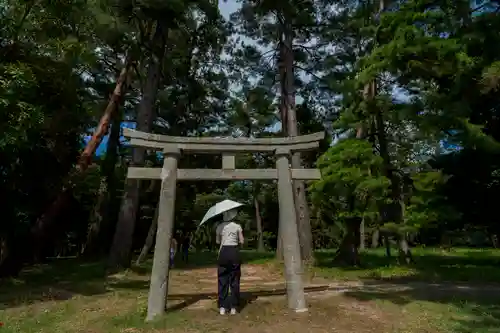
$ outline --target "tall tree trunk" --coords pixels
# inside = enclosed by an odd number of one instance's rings
[[[284,88],[286,83],[286,68],[283,59],[284,50],[282,50],[284,47],[283,43],[280,40],[280,50],[278,62],[278,67],[280,82],[281,92],[279,108],[280,114],[281,123],[281,127],[282,136],[284,137],[288,136],[287,125],[287,120],[288,116],[287,111],[287,101],[285,97],[286,92]],[[277,243],[276,252],[276,259],[280,261],[284,259],[283,243],[282,238],[282,230],[278,227]]]
[[[299,135],[295,104],[295,90],[294,83],[295,79],[294,70],[293,37],[293,33],[291,25],[286,25],[283,27],[283,39],[280,44],[280,62],[284,63],[281,66],[285,68],[279,72],[286,75],[281,79],[282,87],[281,97],[286,107],[286,130],[287,136],[293,137]],[[308,262],[313,260],[313,256],[312,233],[311,229],[309,209],[306,196],[304,181],[294,180],[294,196],[297,219],[299,239],[302,260]],[[301,156],[300,153],[294,153],[292,157],[292,168],[302,168]]]
[[[0,268],[4,262],[9,256],[9,245],[7,240],[7,236],[1,235],[0,233]]]
[[[378,248],[379,246],[380,235],[380,231],[377,227],[377,229],[375,229],[372,235],[371,248]]]
[[[256,196],[257,194],[258,193],[254,193],[254,205],[256,222],[257,232],[257,238],[258,236],[257,243],[257,250],[260,252],[264,252],[265,250],[263,237],[262,218],[260,210],[260,205],[258,200]]]
[[[360,235],[359,244],[359,248],[360,250],[364,250],[365,248],[365,218],[363,217],[361,221],[360,226],[359,237]]]
[[[384,246],[385,244],[386,256],[389,258],[391,258],[391,251],[390,236],[388,232],[384,232],[383,236]]]
[[[260,185],[258,181],[254,181],[252,185],[253,185],[253,189],[252,193],[254,205],[256,223],[257,233],[257,250],[260,252],[264,252],[265,250],[263,238],[262,222],[262,218],[260,210],[260,205],[258,200],[258,196],[260,189]],[[250,138],[252,137],[252,118],[245,105],[245,112],[248,120],[247,129],[247,137]],[[253,160],[258,168],[260,163],[257,162],[258,156],[256,155],[252,155]]]
[[[1,256],[0,261],[0,278],[7,277],[17,276],[20,272],[23,267],[24,262],[25,258],[32,254],[31,249],[28,244],[26,244],[25,240],[16,235],[0,235]]]
[[[388,150],[388,144],[386,136],[384,120],[381,113],[378,109],[375,113],[377,129],[377,136],[380,155],[382,159],[382,170],[384,174],[390,181],[391,203],[383,205],[385,212],[382,216],[385,223],[392,222],[399,224],[403,223],[403,210],[401,194],[401,183],[398,175],[396,175]],[[402,234],[397,237],[398,241],[400,257],[404,256],[404,260],[400,262],[412,262],[412,255],[405,235]]]
[[[102,140],[108,132],[113,115],[116,113],[122,100],[127,80],[130,70],[133,66],[133,61],[131,57],[127,57],[126,63],[117,80],[115,88],[111,96],[108,104],[91,138],[80,156],[74,172],[79,173],[86,171],[91,163],[95,153]],[[72,186],[71,180],[75,174],[73,172],[67,177],[62,190],[53,203],[49,207],[47,211],[39,218],[31,229],[31,234],[33,238],[33,244],[35,252],[35,259],[42,251],[43,245],[51,235],[50,230],[54,228],[53,225],[60,211],[69,204],[72,194]]]
[[[113,269],[129,267],[131,262],[131,253],[137,212],[139,204],[139,181],[136,179],[126,179],[125,191],[113,240],[108,263],[109,268]],[[165,32],[162,23],[158,22],[156,28],[152,41],[154,51],[148,61],[147,76],[137,116],[137,130],[147,132],[151,132],[155,114],[153,109],[158,91],[161,72],[161,68],[165,52]],[[145,148],[135,147],[132,153],[132,166],[138,166],[144,164],[145,156]]]
[[[490,237],[493,248],[497,249],[499,246],[499,238],[497,234],[494,234],[490,235]]]
[[[346,222],[346,233],[343,238],[335,255],[334,262],[339,262],[351,265],[357,265],[360,263],[359,254],[360,229],[362,220],[353,219]],[[366,128],[365,124],[361,123],[356,127],[356,139],[363,140],[366,138]],[[372,87],[372,83],[365,85],[363,93],[365,100],[369,100],[373,96],[371,87]],[[354,203],[352,201],[350,211],[354,210]]]
[[[409,264],[413,262],[413,259],[407,239],[407,237],[406,233],[401,233],[398,237],[398,241],[399,249],[398,254],[399,252],[398,260],[400,264]]]
[[[361,222],[361,218],[350,218],[346,223],[346,232],[338,249],[335,255],[334,263],[340,263],[352,266],[360,265],[358,246],[360,226]]]
[[[136,261],[136,265],[138,265],[142,263],[146,258],[154,242],[157,228],[158,226],[159,206],[159,202],[155,209],[155,213],[144,244],[140,254],[137,259]]]
[[[378,107],[375,103],[375,98],[377,94],[377,83],[374,79],[370,84],[368,106],[370,114],[374,114],[375,120],[376,135],[380,156],[382,159],[382,172],[390,180],[390,190],[392,203],[383,205],[382,210],[384,211],[382,215],[385,223],[390,222],[403,223],[403,213],[401,189],[401,185],[399,177],[395,172],[390,155],[388,151],[388,143],[382,111]],[[411,252],[406,239],[406,235],[400,235],[396,238],[398,239],[399,251],[400,257],[404,257],[404,262],[412,260]],[[379,7],[378,16],[380,16],[385,9],[387,0],[379,0]],[[386,251],[388,256],[390,256],[390,248],[388,235],[386,233]]]
[[[346,227],[345,234],[338,249],[335,254],[334,263],[340,263],[349,265],[354,266],[360,264],[359,253],[360,229],[362,218],[356,217],[346,219],[345,225]],[[349,199],[349,211],[354,211],[356,197],[352,196]]]

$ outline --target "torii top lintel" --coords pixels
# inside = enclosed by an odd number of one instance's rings
[[[325,138],[325,132],[319,132],[302,136],[290,137],[263,138],[229,137],[188,137],[170,136],[148,133],[126,128],[122,131],[125,137],[130,138],[130,144],[133,146],[160,150],[174,147],[189,152],[203,152],[207,153],[234,152],[271,152],[279,150],[298,151],[303,151],[315,149],[319,146],[319,141]]]

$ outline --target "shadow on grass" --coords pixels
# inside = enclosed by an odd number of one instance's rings
[[[334,266],[332,262],[333,252],[316,252],[316,267],[327,270],[332,269],[332,275],[345,273],[348,277],[355,277],[363,279],[377,279],[403,283],[416,280],[430,282],[455,281],[461,281],[469,283],[500,283],[500,251],[496,250],[456,249],[449,252],[442,251],[438,249],[418,249],[413,249],[414,264],[407,266],[397,265],[397,257],[387,258],[383,250],[369,250],[361,253],[361,267],[354,267]]]
[[[55,300],[66,300],[71,298],[76,294],[88,296],[106,293],[108,290],[104,282],[106,274],[103,262],[86,262],[76,259],[66,259],[62,260],[53,260],[47,264],[37,265],[24,269],[17,278],[4,279],[0,281],[0,310],[9,307],[16,306],[22,304]]]
[[[168,300],[184,300],[180,303],[168,308],[167,312],[179,310],[203,300],[213,300],[214,304],[217,302],[217,293],[195,293],[191,294],[172,294],[167,297]],[[243,311],[245,307],[257,300],[259,297],[282,296],[286,295],[286,289],[280,288],[281,289],[264,290],[241,291],[240,307],[240,311]],[[326,291],[330,289],[328,285],[323,286],[316,286],[303,288],[306,293]],[[216,309],[215,305],[213,309]]]
[[[435,316],[435,324],[441,327],[446,327],[446,332],[461,333],[488,333],[497,332],[500,325],[500,289],[490,289],[485,286],[481,287],[459,288],[451,284],[417,284],[407,283],[402,290],[388,289],[378,286],[368,284],[363,287],[344,292],[344,295],[359,300],[381,300],[391,302],[400,306],[410,305],[415,303],[419,304],[418,311],[426,310],[431,316]],[[401,281],[394,280],[390,282],[403,284],[407,280]]]
[[[67,300],[77,295],[90,296],[104,294],[113,289],[144,289],[149,287],[149,282],[130,279],[116,279],[112,277],[107,277],[105,261],[88,262],[75,258],[64,258],[60,259],[54,259],[45,264],[25,268],[17,278],[0,280],[0,310],[21,305],[54,300]],[[217,254],[209,251],[191,254],[189,263],[176,262],[174,270],[179,269],[183,270],[216,265]],[[249,251],[242,251],[242,260],[247,263],[264,263],[275,256],[271,253],[260,253]],[[133,266],[131,270],[140,275],[149,275],[151,271],[152,259],[139,266]]]

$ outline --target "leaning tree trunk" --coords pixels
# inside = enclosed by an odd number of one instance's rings
[[[117,80],[115,88],[111,96],[108,104],[92,136],[81,155],[77,163],[75,172],[80,173],[87,170],[97,149],[108,132],[110,124],[114,114],[116,113],[122,100],[125,89],[126,82],[130,71],[133,66],[133,61],[131,57],[127,57],[125,66],[122,70]],[[62,190],[53,203],[49,207],[47,211],[39,218],[31,229],[31,233],[33,237],[33,245],[35,248],[35,258],[41,253],[43,245],[50,236],[49,229],[53,229],[56,218],[61,210],[68,205],[72,196],[72,191],[73,185],[70,180],[75,176],[73,172],[67,177]]]
[[[101,181],[97,200],[91,217],[87,234],[87,239],[82,250],[82,254],[87,257],[95,257],[107,252],[109,248],[109,232],[113,220],[112,211],[115,206],[116,184],[115,168],[118,160],[118,151],[121,128],[121,117],[118,111],[114,116],[113,122],[108,140],[105,158],[102,164],[101,171]]]
[[[283,103],[286,108],[286,130],[287,136],[295,137],[299,135],[295,106],[295,98],[294,83],[295,79],[294,70],[293,37],[293,33],[291,25],[282,26],[284,34],[284,38],[280,43],[280,56],[281,67],[280,74],[285,75],[281,80],[281,96]],[[297,220],[299,240],[302,260],[308,262],[313,260],[313,254],[312,235],[309,210],[306,195],[304,181],[298,180],[293,181],[294,189],[294,197]],[[292,168],[302,168],[301,156],[300,153],[295,152],[292,156]]]
[[[105,254],[109,253],[110,248],[113,237],[113,232],[116,224],[118,213],[119,204],[120,202],[118,196],[118,187],[119,181],[116,174],[116,167],[119,162],[120,136],[121,134],[121,113],[118,113],[114,120],[109,139],[106,152],[106,156],[103,163],[103,173],[106,180],[107,190],[105,203],[101,207],[102,211],[101,214],[104,218],[99,235],[100,253]]]
[[[113,240],[108,263],[109,268],[113,269],[129,267],[131,262],[131,253],[137,212],[139,204],[139,181],[136,179],[126,179],[125,191]],[[156,51],[148,60],[147,76],[144,89],[137,116],[137,130],[147,132],[151,132],[154,118],[154,112],[153,108],[156,101],[161,73],[161,67],[165,52],[165,34],[162,23],[158,22],[155,33],[153,37],[152,44]],[[135,147],[132,153],[132,166],[138,166],[144,164],[145,156],[145,148]]]

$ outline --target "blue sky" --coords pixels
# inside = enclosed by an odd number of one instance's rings
[[[234,12],[238,9],[240,8],[240,4],[239,4],[235,1],[223,1],[219,0],[219,8],[223,16],[227,19],[228,19],[230,14]]]
[[[96,151],[96,156],[99,156],[105,153],[109,136],[109,134],[103,138],[103,140],[99,146]],[[135,123],[131,122],[122,122],[121,124],[121,128],[135,128]],[[86,136],[84,139],[85,143],[86,141],[87,143],[91,136]],[[121,139],[123,140],[125,139],[122,135]]]

